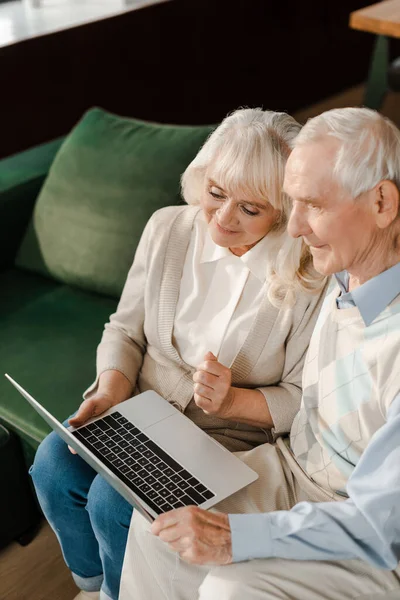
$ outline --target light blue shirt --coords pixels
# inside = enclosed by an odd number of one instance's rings
[[[400,560],[400,392],[389,408],[386,424],[377,431],[366,448],[348,481],[347,488],[349,498],[341,502],[326,502],[322,503],[300,502],[289,511],[278,511],[260,514],[229,515],[232,538],[233,562],[256,558],[278,558],[304,560],[329,560],[362,559],[379,568],[395,570]],[[339,308],[357,306],[367,327],[390,303],[400,292],[400,263],[393,267],[348,293],[348,273],[344,271],[335,275],[342,293],[337,302]]]

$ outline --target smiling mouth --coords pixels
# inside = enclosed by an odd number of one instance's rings
[[[224,228],[216,221],[216,225],[219,231],[224,234],[234,234],[238,232],[234,231],[228,230]]]

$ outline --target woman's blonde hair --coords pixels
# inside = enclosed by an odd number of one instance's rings
[[[312,265],[312,258],[307,247],[301,239],[290,238],[285,228],[291,212],[291,200],[282,190],[286,162],[301,127],[289,114],[250,108],[238,110],[225,118],[220,125],[209,137],[195,158],[186,169],[181,180],[183,197],[188,204],[199,204],[206,184],[205,179],[211,168],[213,179],[226,191],[233,195],[242,195],[270,203],[279,213],[278,221],[268,235],[274,235],[276,242],[274,256],[269,257],[267,277],[269,284],[268,296],[271,302],[279,308],[285,298],[290,304],[294,302],[297,290],[310,292],[320,290],[325,279],[315,271]]]

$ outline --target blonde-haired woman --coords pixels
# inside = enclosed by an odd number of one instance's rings
[[[290,240],[285,230],[290,210],[289,200],[282,191],[284,167],[300,125],[287,114],[245,108],[228,116],[210,137],[182,177],[183,195],[188,205],[163,208],[151,217],[142,236],[117,309],[106,326],[97,353],[97,379],[85,394],[84,401],[70,423],[75,426],[140,392],[153,389],[183,412],[200,427],[231,451],[247,450],[287,433],[300,404],[303,363],[326,283],[312,268],[311,258],[300,240]],[[73,456],[56,434],[50,434],[39,448],[31,474],[44,512],[59,538],[65,559],[81,592],[77,598],[99,598],[116,600],[132,507],[77,456]]]

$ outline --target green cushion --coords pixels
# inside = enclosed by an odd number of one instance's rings
[[[3,376],[6,371],[57,417],[62,421],[77,409],[82,400],[82,394],[95,378],[95,363],[96,347],[100,340],[105,322],[116,307],[116,300],[75,289],[18,269],[13,269],[0,274],[0,288],[3,292],[0,296],[0,350],[1,362],[0,391],[0,419],[11,429],[17,432],[35,448],[49,430],[48,426]]]
[[[180,203],[179,182],[180,176],[213,129],[209,126],[200,127],[159,125],[116,116],[96,108],[89,111],[65,140],[55,159],[37,202],[32,221],[17,258],[17,265],[82,288],[118,297],[121,291],[143,229],[148,219],[155,210],[165,206]]]

